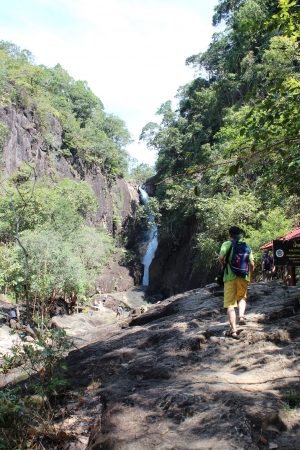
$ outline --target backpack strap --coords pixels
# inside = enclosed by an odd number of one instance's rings
[[[225,264],[225,269],[227,275],[228,273],[228,267],[229,257],[235,241],[233,240],[232,239],[230,247],[228,251],[225,256],[224,262]]]

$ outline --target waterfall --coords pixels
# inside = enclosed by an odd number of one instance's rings
[[[158,243],[157,230],[157,226],[155,225],[154,218],[151,214],[148,218],[149,222],[154,222],[147,234],[147,249],[142,259],[142,263],[144,266],[144,273],[142,283],[143,286],[149,286],[149,267],[154,257],[157,247]],[[145,189],[139,187],[141,201],[143,205],[147,205],[149,202],[149,198],[147,193]]]

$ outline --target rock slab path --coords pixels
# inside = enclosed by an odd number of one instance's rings
[[[88,345],[72,352],[68,358],[68,376],[75,390],[72,414],[77,414],[86,425],[88,443],[66,444],[56,448],[99,450],[209,450],[247,450],[270,449],[295,450],[300,449],[300,410],[288,408],[286,396],[299,392],[300,287],[285,287],[274,282],[253,284],[249,287],[246,326],[239,327],[239,340],[224,337],[224,333],[228,326],[226,312],[223,308],[223,294],[217,286],[194,290],[172,297],[152,306],[146,313],[131,320],[128,329],[121,329],[119,323],[114,323],[105,328],[101,326]],[[78,404],[77,397],[82,399]]]

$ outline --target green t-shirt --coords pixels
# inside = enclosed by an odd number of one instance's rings
[[[234,279],[238,276],[232,272],[231,268],[229,263],[227,263],[227,265],[225,268],[223,280],[224,282],[229,281]],[[228,252],[231,246],[232,242],[231,241],[227,241],[222,244],[220,252],[220,255],[224,255],[226,260],[226,255]],[[249,261],[253,261],[253,256],[252,251],[250,248]],[[249,269],[249,274],[245,276],[245,280],[250,281],[250,271]],[[231,258],[232,253],[232,249],[227,260],[229,262]],[[241,240],[238,241],[241,242]]]

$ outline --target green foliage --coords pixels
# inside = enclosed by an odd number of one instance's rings
[[[24,246],[28,254],[28,276],[29,294],[31,299],[37,298],[42,303],[55,296],[70,296],[73,292],[83,297],[88,293],[94,282],[105,266],[109,257],[115,250],[112,237],[108,236],[104,231],[98,231],[93,228],[82,225],[74,230],[68,235],[60,232],[51,226],[41,227],[34,230],[23,231],[20,235]],[[21,286],[22,295],[22,281],[24,277],[24,254],[19,248],[12,244],[3,248],[2,254],[7,256],[1,260],[0,265],[3,274],[0,279],[2,289],[7,288],[14,293],[16,286]]]
[[[286,392],[283,397],[283,400],[285,404],[285,408],[290,410],[291,409],[295,409],[299,407],[300,403],[300,394],[297,390],[293,389]]]
[[[24,276],[24,267],[21,260],[19,256],[19,248],[15,244],[11,243],[6,245],[1,245],[0,250],[0,285],[2,289],[8,291],[9,295],[14,299],[18,300],[20,296],[23,292]]]
[[[32,181],[32,170],[27,166],[21,166],[20,170],[9,179],[7,184],[2,184],[2,195],[0,194],[0,235],[3,241],[12,240],[14,236],[16,218],[18,218],[19,227],[19,231],[36,229],[35,227],[47,224],[60,231],[60,233],[66,236],[83,224],[84,220],[91,218],[95,213],[98,207],[97,200],[90,186],[85,182],[76,183],[75,181],[65,179],[56,184],[50,182],[47,178],[39,180],[38,182]]]
[[[0,121],[0,150],[2,149],[5,144],[7,139],[9,135],[9,130],[7,126],[7,125]]]
[[[97,111],[91,118],[87,120],[85,127],[80,131],[80,135],[83,140],[80,151],[86,161],[93,163],[100,164],[104,172],[108,175],[114,177],[121,172],[127,172],[127,158],[128,154],[125,150],[126,145],[131,142],[130,135],[124,127],[124,122],[112,115],[107,116],[101,111]]]
[[[155,174],[154,168],[145,163],[141,163],[132,169],[130,173],[129,178],[134,179],[137,185],[141,185],[145,183],[147,179],[148,179],[154,176]]]
[[[154,197],[150,197],[148,204],[140,206],[137,212],[136,216],[135,227],[144,231],[151,229],[153,226],[153,218],[156,223],[159,223],[160,217],[160,207],[158,199]]]
[[[24,428],[29,428],[24,426],[26,422],[31,420],[31,417],[27,417],[24,421],[25,415],[26,407],[20,396],[19,389],[17,388],[7,388],[0,391],[0,428],[1,432],[0,437],[0,450],[15,450],[20,447],[16,445],[24,444]]]
[[[248,192],[241,194],[238,190],[234,189],[229,196],[224,194],[217,194],[212,197],[204,198],[204,197],[197,199],[196,210],[196,215],[199,225],[199,231],[195,237],[195,247],[199,248],[200,256],[197,265],[204,271],[209,271],[217,261],[220,248],[220,243],[228,238],[228,230],[232,224],[237,224],[247,233],[248,229],[256,224],[259,214],[259,202],[252,193]]]
[[[248,234],[247,238],[247,242],[253,250],[254,255],[255,259],[258,263],[261,259],[261,253],[259,249],[262,245],[275,239],[285,235],[292,227],[292,219],[287,218],[285,210],[281,207],[276,207],[261,214],[261,220],[259,228],[260,229],[250,228],[247,230]],[[260,266],[259,263],[257,269],[260,270]]]
[[[18,341],[10,350],[10,355],[0,354],[3,361],[0,371],[5,373],[13,368],[20,368],[29,376],[22,392],[19,388],[6,388],[0,392],[0,449],[6,449],[27,448],[37,444],[38,440],[43,439],[53,424],[53,410],[51,404],[51,397],[58,394],[66,385],[66,380],[62,374],[66,367],[64,360],[69,351],[75,347],[73,341],[69,339],[63,329],[55,330],[49,330],[41,321],[40,326],[36,332],[37,338],[35,342]],[[34,429],[34,434],[28,431]],[[33,438],[34,442],[29,443]]]
[[[73,292],[81,293],[81,286],[83,285],[86,291],[90,286],[87,285],[87,275],[79,258],[72,252],[72,248],[69,241],[65,241],[60,233],[52,229],[40,229],[36,231],[24,231],[22,234],[22,242],[27,251],[29,256],[28,260],[29,268],[28,275],[30,290],[29,290],[31,298],[39,298],[40,302],[44,302],[51,297],[61,293],[61,295],[69,295]],[[19,259],[22,263],[23,254],[20,251]]]
[[[37,133],[44,141],[48,149],[54,148],[66,157],[77,155],[86,162],[98,166],[110,178],[127,171],[127,163],[128,155],[125,147],[130,141],[131,137],[123,121],[116,117],[103,111],[103,104],[92,92],[85,81],[75,81],[59,64],[52,68],[48,68],[42,65],[38,66],[34,64],[32,55],[26,50],[21,51],[19,47],[7,42],[0,41],[0,105],[5,106],[12,104],[19,108],[28,109],[32,114]],[[63,140],[61,149],[57,144],[51,128],[53,117],[60,121],[63,131]],[[8,134],[5,125],[0,122],[0,147],[5,141]]]
[[[50,396],[61,387],[67,383],[61,374],[61,370],[66,369],[64,360],[70,350],[75,347],[73,341],[68,337],[64,329],[51,330],[44,326],[45,324],[41,323],[41,327],[36,330],[37,342],[19,342],[10,348],[10,355],[0,354],[5,363],[0,366],[2,372],[6,372],[12,368],[21,367],[31,378],[28,387],[31,382],[34,393],[41,396],[42,403],[48,403]]]
[[[93,217],[97,210],[98,206],[97,200],[90,186],[85,182],[77,183],[69,179],[64,179],[55,184],[45,177],[34,184],[30,176],[33,172],[25,165],[18,173],[13,175],[6,185],[2,184],[4,189],[0,198],[0,231],[2,240],[0,264],[0,287],[16,299],[21,298],[25,295],[24,284],[26,279],[27,290],[30,300],[35,299],[42,304],[57,296],[70,295],[74,292],[78,297],[84,298],[95,281],[105,266],[109,257],[115,250],[113,238],[107,234],[104,229],[97,230],[93,227],[86,225]],[[18,236],[23,248],[16,244],[16,220],[18,225]]]
[[[100,274],[107,263],[109,258],[116,250],[114,241],[112,237],[108,235],[105,229],[99,228],[97,231],[95,228],[84,226],[79,229],[75,235],[75,242],[73,242],[73,253],[78,256],[86,271],[88,271],[88,279],[92,282],[97,275]]]
[[[291,204],[299,202],[298,181],[300,172],[299,109],[300,90],[299,69],[299,9],[296,2],[283,0],[243,0],[220,0],[215,9],[214,24],[225,23],[225,30],[214,34],[208,51],[188,57],[185,63],[196,68],[196,78],[178,90],[178,109],[173,112],[171,102],[165,102],[158,110],[161,120],[160,124],[150,123],[144,127],[141,137],[150,148],[155,148],[158,152],[156,167],[157,194],[160,206],[159,233],[161,237],[168,235],[174,245],[179,244],[185,233],[191,235],[197,253],[195,264],[201,268],[202,279],[216,265],[221,242],[227,238],[228,228],[232,225],[240,225],[243,229],[259,261],[260,257],[259,246],[285,233],[298,223],[298,216]]]

